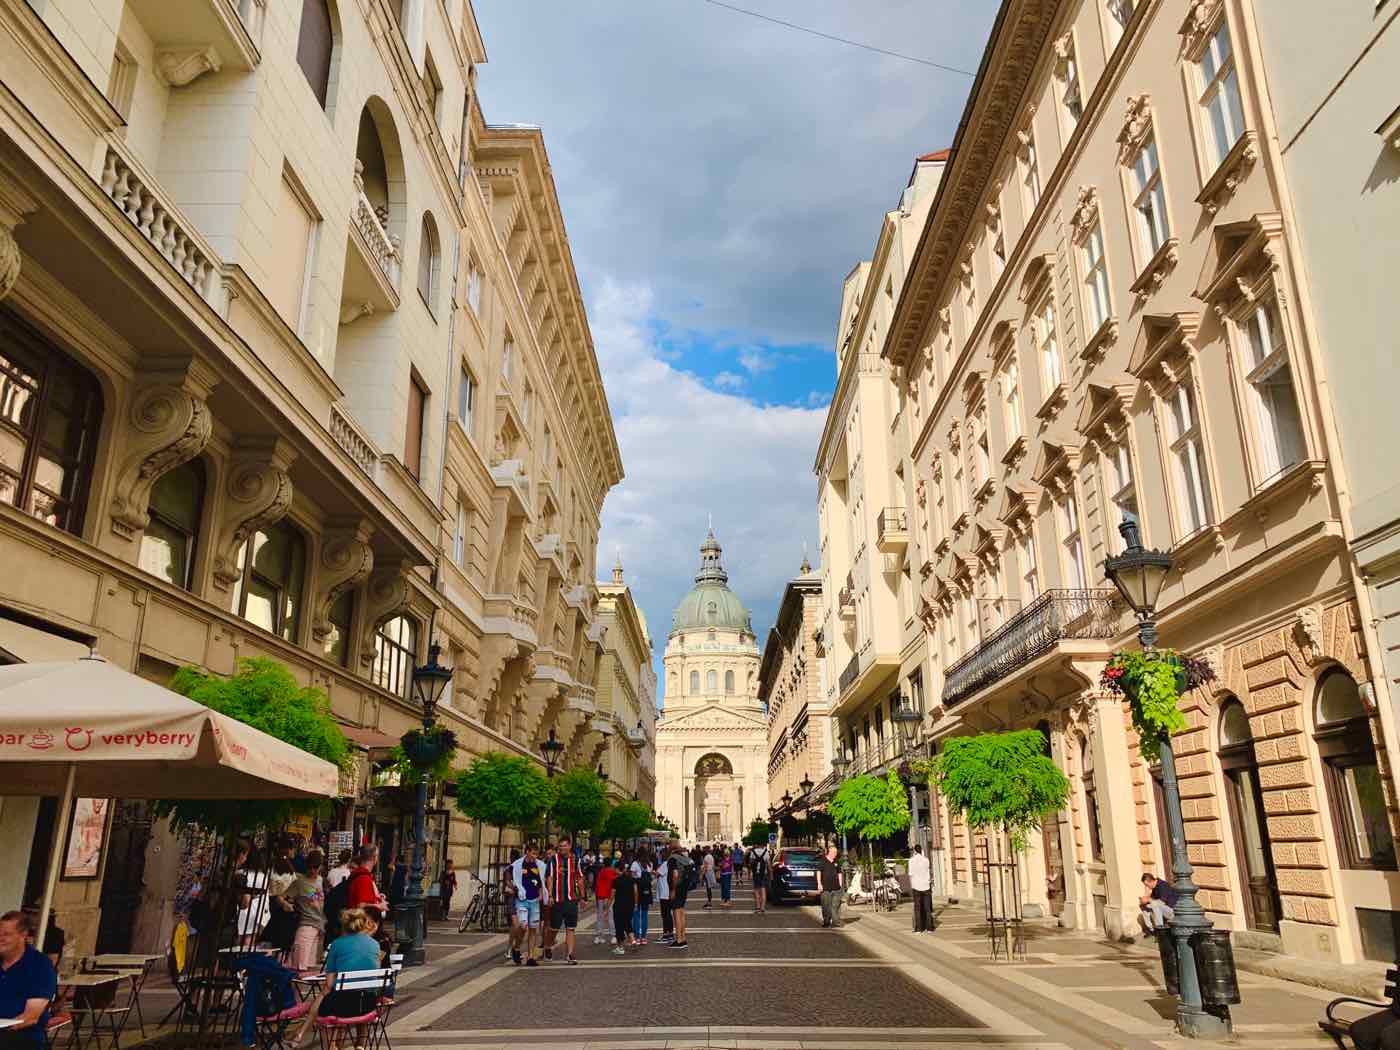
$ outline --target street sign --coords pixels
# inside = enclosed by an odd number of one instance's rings
[[[776,847],[778,839],[778,836],[776,832],[770,832],[768,836],[768,843],[770,847]]]

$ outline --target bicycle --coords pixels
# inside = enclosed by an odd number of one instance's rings
[[[491,885],[485,882],[475,872],[469,872],[470,878],[480,886],[465,909],[459,922],[458,933],[465,933],[470,927],[481,923],[491,889]]]

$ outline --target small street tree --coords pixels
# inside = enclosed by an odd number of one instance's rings
[[[651,808],[645,802],[628,800],[618,803],[609,814],[603,828],[604,836],[617,840],[628,840],[640,836],[650,825],[652,818]]]
[[[1044,813],[1064,808],[1069,795],[1069,781],[1044,750],[1044,736],[1038,729],[950,738],[939,755],[931,762],[931,780],[952,810],[961,813],[969,828],[994,830],[1006,834],[1013,852],[1024,852],[1030,832],[1039,829]]]
[[[742,844],[746,846],[753,846],[766,845],[769,840],[769,836],[773,829],[773,825],[760,818],[755,818],[741,840]]]
[[[908,828],[910,819],[908,795],[897,773],[892,770],[884,779],[860,774],[843,782],[831,800],[829,810],[836,829],[844,833],[854,833],[867,842],[873,864],[873,839],[887,837]]]
[[[556,776],[553,781],[554,797],[550,813],[555,823],[573,835],[585,830],[593,831],[601,827],[608,814],[608,804],[605,786],[592,768],[576,767]]]
[[[469,767],[458,775],[456,783],[456,805],[461,812],[471,819],[498,828],[498,844],[502,840],[505,827],[528,827],[540,819],[549,807],[552,797],[550,782],[536,764],[521,756],[512,756],[499,752],[486,752],[473,760]]]

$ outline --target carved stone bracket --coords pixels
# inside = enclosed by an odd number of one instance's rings
[[[1081,243],[1085,240],[1098,219],[1100,208],[1099,194],[1095,185],[1080,187],[1075,208],[1071,216],[1074,241]]]
[[[1181,50],[1183,55],[1193,55],[1205,40],[1208,32],[1213,26],[1222,5],[1222,0],[1191,0],[1185,17],[1179,29],[1182,40]]]
[[[129,539],[149,525],[148,503],[153,486],[163,475],[200,454],[207,445],[212,433],[212,417],[206,403],[210,391],[218,382],[217,374],[197,359],[185,358],[175,361],[157,362],[155,368],[143,368],[141,385],[134,391],[128,413],[129,444],[117,479],[111,505],[111,529],[116,535]]]
[[[184,87],[205,73],[218,72],[222,66],[222,61],[212,44],[201,46],[159,51],[156,56],[156,64],[159,78],[172,87]]]
[[[26,216],[36,211],[39,204],[17,187],[13,179],[4,172],[0,172],[0,301],[5,298],[17,282],[21,267],[21,253],[14,235],[14,229],[23,222]]]
[[[1216,215],[1233,196],[1259,158],[1259,152],[1256,131],[1248,130],[1243,133],[1235,145],[1221,162],[1217,170],[1206,182],[1196,199],[1212,217]]]
[[[1317,606],[1305,606],[1298,609],[1297,618],[1294,628],[1301,652],[1310,665],[1316,663],[1326,655],[1326,647],[1323,626],[1323,617],[1321,609]]]
[[[1126,110],[1123,124],[1117,137],[1120,164],[1129,164],[1150,133],[1152,126],[1152,110],[1150,93],[1143,93],[1126,99]]]
[[[290,508],[293,496],[293,486],[288,472],[297,455],[282,439],[245,439],[236,447],[230,467],[226,489],[226,505],[220,525],[212,570],[215,583],[220,590],[227,590],[243,575],[239,555],[244,543],[259,530],[282,519]]]
[[[373,569],[374,557],[369,541],[373,531],[366,521],[358,521],[339,527],[330,527],[322,537],[318,578],[318,588],[311,628],[313,638],[318,642],[323,642],[333,628],[329,618],[332,609],[341,596],[365,580]]]
[[[362,666],[367,667],[372,664],[375,656],[374,633],[384,621],[407,608],[412,593],[408,580],[408,569],[406,564],[388,566],[372,571],[365,589],[365,604],[359,660]]]

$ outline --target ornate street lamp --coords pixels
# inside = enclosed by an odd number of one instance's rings
[[[406,935],[401,941],[405,966],[421,965],[425,959],[424,941],[425,937],[424,904],[422,889],[426,849],[425,832],[428,779],[425,771],[418,783],[414,816],[414,848],[412,865],[401,910],[404,914],[404,931]],[[436,706],[453,677],[453,670],[440,665],[438,658],[442,647],[435,641],[429,647],[427,664],[412,669],[411,678],[413,698],[420,704],[423,736],[428,737],[435,724]]]
[[[805,773],[798,785],[804,797],[810,794],[814,786],[814,782]]]
[[[851,759],[846,753],[844,743],[840,743],[838,752],[833,757],[831,762],[838,784],[845,778],[845,774],[851,763]],[[848,848],[846,831],[842,830],[842,859],[844,864]]]
[[[547,739],[538,744],[539,750],[544,760],[547,777],[552,777],[556,771],[559,759],[566,746],[557,740],[555,731],[552,727],[548,732]]]
[[[1178,1031],[1190,1038],[1217,1038],[1230,1032],[1229,1021],[1205,1010],[1191,937],[1213,928],[1196,898],[1198,888],[1192,879],[1193,869],[1187,856],[1181,800],[1170,733],[1159,739],[1164,801],[1170,836],[1176,902],[1170,930],[1175,942],[1179,976]],[[1132,609],[1138,621],[1139,642],[1145,651],[1156,647],[1155,608],[1173,560],[1168,553],[1143,548],[1137,521],[1127,516],[1118,528],[1126,546],[1122,554],[1105,560],[1105,574]]]
[[[783,808],[785,812],[790,809],[793,799],[790,793],[785,791],[784,795],[782,797]]]

